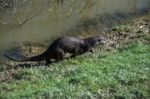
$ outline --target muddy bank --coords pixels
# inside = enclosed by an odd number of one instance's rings
[[[4,50],[10,47],[13,47],[25,41],[38,42],[42,42],[46,40],[54,40],[56,37],[69,33],[65,31],[75,28],[87,20],[91,20],[92,19],[98,15],[104,15],[102,14],[107,13],[111,14],[115,12],[121,12],[125,13],[134,12],[134,14],[137,9],[148,7],[148,4],[149,0],[132,0],[134,1],[128,0],[111,0],[113,1],[107,0],[63,0],[63,2],[60,2],[60,0],[55,1],[57,0],[27,0],[26,1],[15,4],[15,6],[5,7],[7,8],[0,17],[0,51],[2,54]],[[107,15],[106,14],[107,18],[103,17],[99,20],[105,21],[108,23],[112,24],[114,23],[109,21],[116,19],[115,17],[122,19],[124,16],[117,15],[117,16],[111,16],[109,20]],[[79,33],[80,32],[76,32],[72,35],[78,35]],[[105,29],[105,28],[106,27],[102,26],[98,28]],[[93,24],[92,21],[91,24]]]
[[[97,16],[97,18],[83,22],[81,25],[77,26],[77,28],[69,30],[69,31],[65,33],[72,33],[69,35],[77,36],[81,38],[83,38],[96,35],[102,35],[108,39],[108,40],[107,44],[103,47],[96,50],[105,51],[111,51],[111,50],[119,48],[120,45],[126,43],[136,41],[140,41],[146,44],[150,44],[150,16],[148,13],[143,15],[142,16],[140,12],[138,15],[133,16],[133,14],[129,15],[116,13],[115,15],[118,17],[115,17],[108,14],[103,16]],[[32,56],[42,53],[43,51],[47,49],[47,48],[50,43],[49,41],[41,42],[30,42],[28,41],[16,46],[11,49],[5,50],[5,54],[6,53],[15,58],[20,58]],[[75,33],[79,33],[75,35],[74,35]],[[101,28],[102,27],[104,28]]]

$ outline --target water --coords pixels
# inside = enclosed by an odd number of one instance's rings
[[[24,42],[25,41],[31,41],[40,42],[60,35],[66,31],[75,27],[81,22],[88,19],[91,19],[97,15],[103,14],[103,13],[124,12],[134,12],[138,9],[142,8],[143,7],[147,7],[150,1],[148,0],[23,0],[25,1],[20,2],[15,5],[15,10],[13,6],[9,8],[5,12],[1,14],[0,21],[0,51],[2,54],[4,50],[8,48],[13,47],[15,44]],[[53,2],[56,1],[58,2]]]

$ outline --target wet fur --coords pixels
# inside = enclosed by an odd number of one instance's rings
[[[11,60],[19,62],[34,61],[44,61],[44,59],[47,63],[51,63],[50,59],[55,59],[57,61],[61,60],[65,58],[65,54],[68,53],[72,54],[71,58],[72,57],[74,57],[74,56],[82,54],[86,52],[92,47],[99,44],[104,44],[105,40],[104,38],[100,36],[85,38],[86,39],[81,39],[69,36],[65,36],[61,37],[55,40],[49,47],[46,51],[39,55],[31,57],[28,57],[24,59],[19,60],[15,59],[12,58],[7,55],[4,56]]]

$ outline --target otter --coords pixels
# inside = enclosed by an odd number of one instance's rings
[[[46,61],[47,64],[50,64],[51,63],[51,59],[53,59],[57,61],[63,60],[65,57],[66,53],[68,53],[72,54],[71,57],[76,57],[74,56],[80,55],[90,50],[93,46],[101,44],[105,44],[106,42],[105,38],[101,36],[90,37],[83,39],[81,39],[69,36],[64,36],[62,37],[61,37],[52,42],[51,44],[46,51],[41,54],[37,55],[38,56],[28,57],[23,59],[17,60],[19,59],[14,59],[5,54],[4,56],[11,60],[19,62],[34,61]]]

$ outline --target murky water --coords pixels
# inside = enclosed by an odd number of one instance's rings
[[[8,9],[0,18],[0,52],[2,53],[5,49],[9,47],[14,46],[14,44],[23,42],[24,41],[38,41],[38,42],[50,39],[55,36],[57,36],[63,33],[69,29],[73,28],[81,22],[85,20],[90,19],[96,16],[97,15],[105,13],[122,12],[133,12],[140,8],[144,7],[148,7],[150,0],[24,0],[24,3],[20,2],[21,3],[17,4],[15,10],[13,7]],[[56,1],[58,2],[53,2]]]

